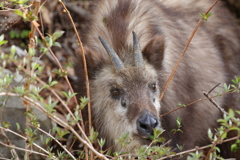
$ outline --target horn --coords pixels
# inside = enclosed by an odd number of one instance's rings
[[[144,63],[140,47],[138,40],[138,39],[135,32],[134,31],[132,32],[133,36],[133,43],[134,57],[135,64],[134,65],[138,67],[144,66]]]
[[[121,60],[116,53],[103,38],[99,36],[100,37],[98,37],[104,47],[108,53],[110,57],[112,63],[114,67],[115,71],[118,71],[124,68],[123,62]]]

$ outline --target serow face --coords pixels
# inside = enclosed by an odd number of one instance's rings
[[[159,96],[160,94],[158,83],[156,70],[151,65],[144,61],[140,49],[135,33],[133,33],[134,45],[134,64],[125,68],[125,64],[120,59],[113,49],[101,38],[100,39],[109,54],[110,55],[113,67],[111,66],[103,68],[96,77],[96,79],[91,83],[92,101],[92,108],[94,120],[93,120],[96,128],[99,132],[99,136],[106,139],[106,148],[111,147],[118,151],[121,150],[126,150],[129,152],[133,152],[134,148],[138,148],[142,145],[146,145],[150,143],[150,136],[153,135],[153,129],[161,126],[159,118],[160,108]],[[123,148],[116,140],[124,133],[128,133],[130,144]]]

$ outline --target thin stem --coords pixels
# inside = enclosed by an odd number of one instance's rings
[[[35,21],[36,20],[32,21],[32,23],[40,36],[48,50],[50,52],[54,59],[57,63],[60,69],[64,74],[65,72],[57,58],[54,54],[50,47],[48,45],[44,38],[43,34],[41,32],[38,27],[40,25]],[[74,93],[74,92],[70,83],[68,79],[67,75],[64,75],[64,77],[69,87],[71,92]],[[81,125],[81,126],[77,123],[78,128],[81,130],[82,130],[83,129],[84,131],[84,126],[83,121],[80,121]],[[76,96],[73,96],[74,100],[76,104],[77,106],[78,104],[78,102]],[[81,119],[82,119],[82,115],[80,111],[79,114]],[[20,6],[23,11],[26,12],[24,8]],[[69,113],[71,113],[70,111]],[[82,125],[82,129],[81,128]]]
[[[176,72],[177,69],[185,54],[187,49],[191,42],[201,23],[204,20],[201,18],[194,29],[184,49],[181,54],[181,55],[178,60],[175,66],[168,79],[161,93],[160,97],[160,101],[161,101],[164,95],[167,88]],[[208,14],[211,9],[216,5],[219,0],[216,0],[212,5],[207,11],[205,14]]]
[[[35,49],[36,45],[35,38],[35,28],[33,24],[31,24],[31,31],[29,35],[29,39],[30,39],[28,47],[31,48]],[[36,1],[33,2],[34,10],[33,15],[37,17],[39,12],[40,6],[40,2]],[[29,159],[31,153],[27,151],[30,147],[30,146],[27,142],[26,140],[25,145],[26,152],[25,154],[26,160],[30,160]],[[28,80],[29,80],[31,76],[32,78],[33,72],[34,74],[33,69],[31,72],[31,66],[30,61],[27,65],[27,70],[30,71],[30,76],[27,77]],[[26,112],[29,112],[31,107],[29,103],[24,103],[24,104],[26,107]],[[30,86],[29,82],[27,81],[25,85],[24,86],[26,90],[29,90],[29,86]],[[28,125],[30,121],[28,117],[26,117],[26,126],[28,126],[27,123]],[[31,58],[30,56],[29,54],[29,58]],[[21,5],[20,6],[21,8]]]
[[[66,12],[71,22],[79,43],[82,57],[84,70],[85,77],[86,89],[88,100],[88,116],[89,130],[89,134],[91,134],[92,123],[91,112],[90,95],[89,81],[88,77],[88,73],[86,59],[82,43],[79,35],[73,20],[71,15],[70,13],[63,2],[60,0],[59,1],[63,7],[65,12]],[[85,146],[85,153],[86,151],[85,155],[86,160],[88,160],[88,150]],[[90,156],[91,156],[90,159],[93,159],[93,156],[91,151]]]
[[[201,101],[208,100],[210,99],[208,98],[211,98],[211,99],[219,96],[217,94],[216,96],[212,96],[212,97],[207,98],[199,99],[186,105],[179,107],[171,111],[161,115],[159,116],[161,117],[165,116],[178,110],[184,108],[189,107],[194,104]],[[228,92],[220,95],[222,96],[234,93],[237,91],[231,91],[233,92]]]
[[[66,147],[65,147],[54,137],[50,134],[41,129],[41,128],[33,126],[34,125],[30,125],[40,131],[46,135],[51,138],[57,143],[58,143],[58,145],[62,147],[68,154],[69,155],[73,158],[72,159],[76,160],[76,158],[68,151]]]
[[[0,129],[6,131],[4,132],[9,132],[25,140],[26,142],[27,140],[27,138],[9,129],[5,128],[4,128],[0,126]],[[47,155],[48,153],[48,151],[47,151],[43,148],[35,143],[33,143],[34,146],[38,148],[42,151],[46,153]],[[55,159],[56,159],[56,157],[52,157]],[[11,146],[13,145],[8,145]]]
[[[2,129],[0,129],[0,133],[4,138],[6,140],[6,144],[10,146],[12,146],[13,145],[10,140],[7,136],[4,130]],[[20,160],[18,155],[15,149],[14,148],[10,150],[11,153],[13,157],[15,157],[16,160]],[[0,126],[1,128],[1,123]]]
[[[212,147],[209,145],[208,145],[201,147],[197,147],[194,149],[192,149],[181,152],[171,155],[169,155],[165,157],[159,159],[157,160],[162,160],[170,158],[177,156],[182,156],[180,155],[186,154],[200,150],[202,150]],[[239,139],[240,136],[235,136],[237,137],[234,137],[224,140],[221,142],[216,143],[216,144],[220,144],[235,140]]]
[[[209,96],[209,95],[216,87],[220,85],[220,83],[218,84],[209,91],[208,93],[204,92],[203,91],[204,96],[206,96],[213,105],[217,107],[217,109],[219,109],[220,113],[221,111],[223,115],[224,114],[228,115],[228,113],[221,107],[210,97]]]
[[[63,6],[66,13],[67,13],[70,20],[74,29],[76,35],[78,40],[78,44],[79,43],[82,56],[83,60],[83,64],[85,76],[86,86],[87,96],[89,101],[88,104],[88,115],[89,129],[89,133],[91,133],[92,123],[91,113],[90,98],[90,92],[89,85],[88,72],[87,68],[86,59],[82,43],[79,35],[73,20],[71,15],[70,13],[64,4],[61,0],[58,1],[63,5],[61,6]]]
[[[43,113],[53,120],[54,121],[60,125],[70,130],[77,138],[78,139],[85,145],[97,156],[101,159],[108,160],[104,155],[100,153],[96,150],[94,148],[90,142],[89,141],[85,134],[82,134],[85,136],[84,139],[80,136],[76,130],[68,124],[56,116],[52,114],[49,114],[46,110],[40,103],[36,102],[30,98],[26,96],[23,96],[19,94],[7,92],[0,92],[0,96],[13,96],[20,97],[24,100],[30,103]],[[81,128],[80,127],[82,133],[83,132]]]
[[[24,148],[17,147],[13,145],[8,145],[4,143],[3,144],[0,140],[0,144],[6,147],[12,148],[23,151],[30,153],[32,153],[40,155],[46,157],[48,157],[48,155],[35,151],[27,149],[22,149]]]

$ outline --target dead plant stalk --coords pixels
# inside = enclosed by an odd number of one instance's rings
[[[83,60],[84,71],[86,84],[86,88],[88,100],[89,100],[88,105],[88,113],[89,129],[89,133],[91,132],[92,124],[91,112],[90,99],[90,91],[89,84],[88,73],[86,61],[84,50],[81,40],[75,25],[73,21],[72,17],[70,13],[64,4],[61,0],[58,1],[62,4],[62,5],[64,9],[64,10],[67,14],[71,22],[73,27],[78,40],[78,42],[80,46],[82,56]]]
[[[161,101],[164,95],[167,88],[175,74],[177,69],[185,54],[187,49],[191,42],[201,23],[204,20],[201,18],[194,29],[184,49],[181,54],[181,55],[178,60],[175,66],[168,79],[161,93],[160,97],[160,101]],[[215,1],[212,5],[207,11],[205,14],[208,14],[212,8],[216,5],[219,0],[215,0]]]
[[[82,43],[79,35],[75,25],[73,21],[72,17],[70,13],[63,2],[60,0],[59,1],[63,7],[65,12],[66,12],[71,22],[79,43],[82,57],[83,61],[84,72],[85,76],[86,89],[88,101],[87,107],[88,105],[88,117],[89,129],[89,133],[91,137],[92,120],[91,115],[90,95],[90,91],[89,84],[88,73],[86,60],[84,51]],[[85,150],[86,160],[88,160],[88,151],[86,147],[85,146]],[[93,155],[91,151],[90,156],[91,156],[90,159],[93,159]]]
[[[33,24],[31,24],[31,30],[29,36],[30,41],[29,42],[29,48],[31,48],[35,49],[36,45],[35,38],[35,28]],[[36,1],[33,2],[34,11],[33,15],[37,17],[40,7],[40,2]],[[29,159],[31,152],[26,151],[31,147],[30,146],[27,142],[26,140],[25,147],[26,150],[25,154],[26,160],[30,160]],[[27,70],[30,71],[30,76],[27,76],[27,79],[31,79],[29,78],[32,77],[33,73],[33,69],[31,72],[31,66],[30,61],[27,65]],[[26,105],[26,112],[29,112],[31,107],[29,103],[25,102],[22,104]],[[27,89],[25,90],[29,90],[30,85],[28,81],[27,81],[25,85],[23,86]],[[26,126],[28,126],[27,123],[28,125],[30,121],[28,117],[26,117]],[[21,4],[20,7],[22,7]]]
[[[58,66],[63,74],[64,72],[65,74],[65,71],[61,65],[57,58],[54,54],[50,47],[48,45],[44,38],[43,34],[41,32],[38,27],[40,25],[35,21],[36,20],[32,21],[32,23],[35,28],[43,41],[48,50],[51,54],[56,62],[57,62]],[[68,79],[67,75],[64,75],[64,77],[69,87],[71,92],[74,93],[74,92],[70,83]],[[78,104],[78,102],[76,96],[73,97],[76,104],[77,106]],[[80,121],[82,128],[82,130],[84,130],[84,125],[82,121]],[[21,6],[20,6],[22,10],[26,13],[26,10]],[[80,118],[82,118],[82,116],[81,112],[79,112]],[[78,128],[81,128],[78,124],[77,123]],[[71,113],[71,112],[68,108],[69,113]]]
[[[55,122],[64,127],[68,129],[75,135],[77,139],[89,148],[97,157],[101,159],[108,160],[104,155],[100,153],[96,150],[94,148],[91,143],[90,144],[88,138],[86,142],[85,138],[87,137],[82,138],[74,128],[67,123],[62,120],[56,116],[52,114],[49,114],[43,106],[39,103],[26,96],[23,96],[19,94],[7,92],[2,92],[1,91],[0,96],[5,96],[20,97],[25,101],[26,101],[34,106],[39,110],[50,118]]]

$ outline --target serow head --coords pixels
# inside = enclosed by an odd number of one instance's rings
[[[134,31],[133,34],[133,48],[119,51],[117,52],[122,52],[117,54],[103,38],[99,37],[100,40],[107,52],[110,58],[111,62],[103,67],[97,74],[95,79],[91,82],[91,92],[93,120],[96,129],[99,133],[99,136],[106,139],[106,144],[105,148],[111,147],[113,146],[114,150],[126,150],[131,153],[136,148],[138,148],[142,145],[146,145],[150,143],[150,136],[153,135],[153,130],[157,127],[162,127],[159,119],[160,107],[159,97],[160,93],[157,70],[146,60],[144,60],[143,55],[140,48],[139,41]],[[123,147],[116,141],[122,134],[127,132],[132,140],[127,146]],[[130,60],[122,56],[126,54]],[[121,54],[123,61],[118,57]]]

